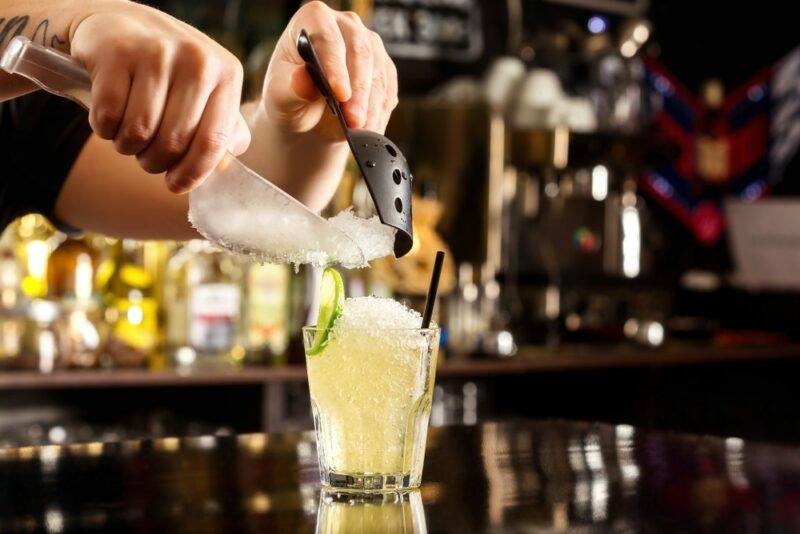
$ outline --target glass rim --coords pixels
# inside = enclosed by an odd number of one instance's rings
[[[372,327],[367,327],[347,328],[346,331],[365,332],[406,332],[429,333],[441,332],[441,327],[437,326],[433,327],[423,328],[419,327],[415,328],[394,328]],[[333,331],[334,329],[330,327],[325,328],[314,325],[306,325],[301,327],[302,332]]]

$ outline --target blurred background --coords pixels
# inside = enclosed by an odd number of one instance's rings
[[[401,100],[386,134],[400,145],[414,170],[414,247],[408,257],[377,261],[371,269],[344,272],[348,295],[393,296],[420,310],[435,250],[448,250],[437,313],[443,332],[432,423],[438,425],[530,416],[608,421],[660,428],[800,442],[794,378],[800,370],[800,214],[797,147],[800,142],[800,44],[788,9],[776,0],[742,8],[681,0],[343,0],[330,5],[355,11],[383,38],[399,69]],[[308,322],[319,270],[249,263],[198,241],[183,243],[121,241],[97,235],[67,237],[34,213],[14,222],[0,240],[0,446],[312,428],[299,328]],[[273,0],[148,2],[208,32],[240,58],[247,74],[245,94],[256,98],[275,41],[300,2]],[[351,165],[329,210],[368,210],[366,189]]]

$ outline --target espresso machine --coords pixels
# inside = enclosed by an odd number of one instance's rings
[[[616,98],[631,100],[627,117],[618,112],[613,127],[591,99],[566,96],[560,87],[553,89],[555,73],[531,68],[504,57],[478,84],[459,79],[429,97],[405,100],[398,109],[388,132],[417,164],[416,176],[425,191],[445,205],[439,228],[458,265],[457,287],[447,317],[457,319],[450,340],[460,351],[498,356],[513,354],[520,344],[556,346],[563,342],[634,340],[657,346],[665,340],[663,326],[671,307],[670,284],[663,284],[663,237],[658,216],[638,190],[638,177],[650,157],[648,140],[639,131],[637,79],[629,77],[620,82]]]
[[[555,346],[562,342],[604,341],[615,342],[630,338],[653,346],[663,343],[663,325],[670,307],[670,293],[661,283],[661,230],[647,202],[637,191],[637,174],[643,163],[642,143],[637,137],[574,132],[557,128],[553,130],[515,130],[510,136],[511,149],[506,168],[507,183],[516,190],[504,207],[503,253],[500,274],[506,298],[514,313],[518,342]],[[661,325],[662,335],[640,336],[640,324],[647,328],[655,323]]]

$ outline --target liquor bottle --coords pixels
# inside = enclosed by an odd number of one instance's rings
[[[47,279],[48,297],[55,302],[59,302],[61,317],[59,321],[62,334],[60,338],[60,364],[66,367],[89,368],[98,366],[106,325],[103,320],[94,285],[94,274],[97,263],[98,252],[91,246],[87,238],[70,238],[63,241],[50,255],[47,264]]]
[[[479,303],[480,290],[474,280],[473,264],[465,262],[459,265],[457,278],[458,288],[448,299],[447,317],[448,321],[448,344],[455,355],[465,355],[477,349],[478,345],[481,325],[480,302]]]
[[[79,299],[86,300],[91,299],[93,292],[93,273],[97,263],[98,253],[82,238],[68,238],[59,244],[47,258],[46,279],[47,294],[50,299],[71,300]]]
[[[246,269],[245,296],[245,322],[248,363],[267,363],[276,365],[285,363],[288,343],[288,329],[290,269],[288,265],[280,265],[251,263]]]
[[[63,234],[56,231],[43,216],[36,214],[30,214],[17,219],[6,231],[11,232],[14,252],[24,267],[24,273],[21,283],[21,289],[26,296],[32,298],[41,298],[47,293],[47,266],[49,255],[56,247],[63,238]]]
[[[725,95],[723,84],[718,80],[712,79],[705,82],[702,87],[702,99],[705,107],[698,121],[696,146],[697,172],[704,182],[706,188],[712,191],[719,190],[730,177],[730,141],[726,127],[726,123],[722,109]]]
[[[159,324],[159,309],[156,289],[158,277],[157,269],[150,268],[148,264],[148,247],[159,247],[158,243],[147,243],[131,240],[117,240],[112,243],[109,257],[102,262],[97,270],[96,281],[101,292],[104,305],[106,321],[112,326],[107,344],[106,351],[110,359],[109,364],[116,367],[136,367],[146,365],[160,347],[161,335]]]
[[[6,231],[0,237],[0,310],[13,310],[18,308],[22,300],[21,289],[21,282],[23,274],[23,270],[19,260],[14,254],[14,239],[11,231]]]
[[[68,363],[63,354],[64,343],[62,337],[63,329],[59,325],[61,311],[57,302],[43,299],[32,299],[26,307],[26,317],[21,338],[20,354],[18,367],[24,369],[35,369],[42,373],[49,373],[63,366]]]
[[[22,275],[22,269],[10,246],[11,239],[6,239],[4,235],[0,240],[0,369],[15,367],[21,352],[21,339],[24,322],[24,309],[20,286]]]
[[[167,354],[179,367],[215,367],[241,364],[245,356],[242,306],[243,270],[239,260],[234,256],[202,240],[193,240],[178,249],[169,260],[167,266],[164,293],[166,312],[166,334]]]
[[[318,305],[316,301],[317,291],[320,285],[323,269],[309,265],[301,265],[295,274],[291,277],[289,293],[289,344],[287,350],[287,361],[291,364],[305,365],[305,360],[302,335],[302,327],[308,325],[315,324]]]

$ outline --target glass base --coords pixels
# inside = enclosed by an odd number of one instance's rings
[[[410,474],[353,473],[343,473],[321,470],[321,477],[323,486],[341,491],[364,492],[393,492],[404,491],[419,488],[419,480],[413,480]]]

